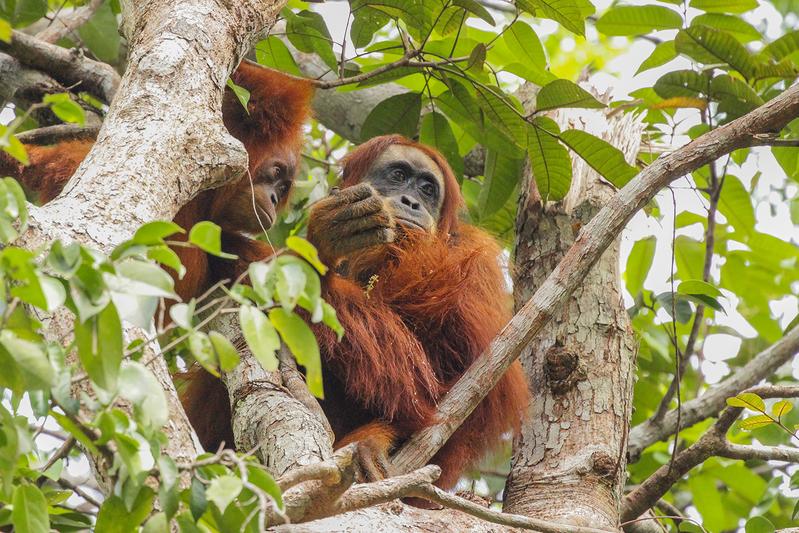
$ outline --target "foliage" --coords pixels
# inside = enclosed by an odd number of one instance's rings
[[[367,115],[358,137],[346,139],[314,122],[307,137],[305,170],[294,188],[290,206],[269,233],[270,242],[293,251],[249,268],[250,285],[236,284],[219,295],[172,306],[172,325],[156,328],[173,365],[196,361],[213,373],[234,367],[239,357],[228,339],[206,327],[211,316],[235,310],[253,352],[266,369],[276,367],[275,350],[283,339],[305,368],[311,391],[323,394],[317,343],[295,309],[338,330],[334,312],[320,297],[319,276],[326,270],[302,235],[308,206],[337,181],[336,160],[351,144],[381,133],[399,132],[439,148],[460,176],[469,219],[513,247],[520,178],[528,160],[539,193],[547,203],[564,199],[572,183],[572,156],[579,158],[614,186],[621,187],[661,153],[742,116],[782,92],[799,76],[799,42],[797,2],[741,0],[662,1],[653,3],[519,0],[503,9],[479,0],[350,0],[346,42],[315,3],[292,0],[283,11],[284,31],[267,36],[254,47],[258,62],[301,76],[303,64],[296,51],[317,56],[340,93],[384,86],[393,88]],[[163,454],[164,395],[147,368],[148,346],[157,339],[122,340],[120,325],[126,321],[149,328],[160,298],[172,297],[171,281],[152,261],[182,273],[182,266],[166,244],[179,229],[169,222],[148,224],[107,257],[79,245],[58,243],[35,253],[7,245],[0,253],[3,299],[0,327],[1,386],[6,390],[0,416],[0,527],[12,524],[18,531],[77,530],[89,524],[121,530],[156,530],[173,517],[184,531],[252,529],[282,504],[273,479],[253,461],[230,454],[200,457],[192,464],[176,464]],[[660,407],[675,408],[676,399],[666,396],[679,357],[688,353],[679,391],[683,403],[698,396],[796,327],[799,276],[799,149],[778,144],[799,139],[797,121],[767,140],[775,146],[741,150],[695,171],[648,205],[631,225],[622,265],[629,313],[640,344],[632,426],[648,420]],[[711,458],[676,483],[664,498],[712,531],[768,531],[792,525],[799,515],[797,465]],[[64,475],[66,459],[42,443],[26,412],[92,451],[113,456],[113,494],[89,513],[78,506]],[[726,436],[732,443],[796,447],[799,412],[790,401],[739,394],[727,404],[750,411]],[[552,118],[552,111],[575,107],[638,114],[647,126],[642,151],[634,165],[602,138]],[[122,65],[116,2],[108,1],[78,32],[59,43],[116,66]],[[26,155],[15,135],[31,127],[34,112],[48,107],[59,120],[82,124],[92,96],[73,92],[49,96],[0,128],[0,148],[24,163]],[[653,444],[627,469],[632,486],[671,460],[671,449],[691,446],[711,424],[709,420],[683,430],[671,442]],[[63,2],[0,0],[0,42],[58,9]],[[0,240],[11,243],[26,224],[22,192],[13,180],[0,180]],[[583,72],[634,78],[635,88],[610,103],[577,82]],[[49,339],[34,310],[65,312],[75,324],[75,338],[65,343]],[[507,453],[472,474],[472,484],[493,497],[501,493]],[[191,245],[220,255],[217,227],[204,222],[189,231]],[[91,380],[96,398],[74,398],[69,385],[78,379]],[[795,371],[785,366],[768,379],[775,384],[795,382]],[[136,407],[130,418],[113,405],[121,397]],[[477,173],[466,162],[480,147],[482,159]],[[700,531],[685,521],[671,531]],[[266,496],[270,509],[260,509],[255,496]],[[148,516],[157,497],[162,512]],[[157,494],[144,480],[157,480]],[[243,104],[249,95],[236,91]]]

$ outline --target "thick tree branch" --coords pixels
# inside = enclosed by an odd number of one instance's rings
[[[586,275],[588,271],[636,212],[640,209],[661,189],[672,181],[736,149],[751,145],[754,135],[779,131],[791,120],[799,116],[799,85],[794,85],[779,96],[744,116],[701,136],[682,148],[661,157],[640,173],[609,202],[579,234],[574,244],[559,265],[535,294],[513,318],[491,345],[484,356],[477,360],[441,402],[438,411],[439,422],[414,435],[394,457],[395,466],[406,472],[426,463],[446,441],[519,355],[523,349],[548,322]],[[797,327],[787,338],[799,335]]]
[[[799,463],[799,449],[783,447],[758,447],[734,444],[727,441],[726,433],[744,409],[730,406],[723,411],[718,420],[702,437],[686,450],[679,452],[672,462],[661,467],[653,474],[624,498],[621,521],[633,520],[655,504],[670,489],[672,485],[689,471],[712,456],[717,456],[741,460],[773,460]],[[762,386],[750,388],[746,392],[754,393],[763,398],[792,398],[799,397],[799,386]]]
[[[0,50],[7,52],[24,64],[42,71],[50,75],[63,85],[92,93],[107,102],[111,102],[120,82],[119,75],[110,65],[83,57],[78,50],[65,48],[49,43],[15,30],[12,34],[12,43],[4,43],[0,40]]]
[[[232,4],[223,0],[123,0],[123,19],[131,49],[131,61],[94,146],[60,197],[40,208],[31,207],[29,229],[18,241],[20,245],[33,250],[57,239],[81,242],[107,253],[132,234],[143,223],[155,220],[171,220],[177,211],[201,190],[221,184],[246,170],[246,153],[241,143],[230,136],[221,121],[221,104],[225,81],[254,36],[273,20],[284,3],[278,0],[246,0]],[[194,458],[200,449],[177,396],[167,365],[152,344],[146,344],[144,357],[167,394],[169,414],[165,452],[179,463]],[[71,52],[15,32],[11,48],[22,60],[56,74],[60,69],[85,73],[87,63],[73,64]],[[71,338],[74,317],[64,310],[49,318],[48,330],[57,338]],[[92,84],[110,99],[116,83],[99,68]],[[146,331],[127,325],[124,332],[125,341],[147,337]],[[88,380],[79,381],[77,394],[92,394]],[[101,479],[105,478],[110,461],[95,463]],[[70,74],[64,72],[59,79],[68,84]],[[57,65],[45,64],[49,56]]]
[[[52,20],[50,25],[36,34],[36,38],[48,43],[54,43],[76,30],[90,19],[103,3],[104,0],[92,0],[84,6],[74,9],[68,13],[57,16]]]
[[[731,407],[725,410],[719,419],[701,438],[688,448],[677,455],[672,462],[662,466],[653,474],[624,498],[621,515],[621,521],[626,522],[637,518],[656,503],[670,489],[672,485],[693,468],[719,452],[723,449],[727,431],[740,414],[743,409]]]
[[[701,421],[714,416],[724,408],[727,399],[771,376],[777,369],[799,352],[799,328],[794,328],[773,345],[760,353],[733,374],[714,387],[706,391],[699,397],[685,403],[681,407],[681,427],[686,428]],[[628,450],[628,455],[631,462],[636,461],[643,450],[655,442],[665,439],[675,431],[677,424],[677,411],[670,411],[658,422],[649,420],[631,429]]]
[[[40,145],[48,145],[71,140],[94,140],[99,132],[101,126],[81,126],[74,124],[55,124],[57,125],[47,126],[23,132],[16,135],[18,139],[25,144]]]

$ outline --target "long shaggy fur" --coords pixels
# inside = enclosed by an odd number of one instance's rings
[[[457,180],[440,152],[397,135],[374,138],[353,151],[344,161],[343,187],[359,184],[381,153],[393,144],[415,147],[430,156],[444,173],[445,195],[435,237],[412,232],[393,244],[366,250],[347,259],[347,277],[328,276],[324,295],[335,308],[347,334],[340,344],[325,327],[315,327],[322,349],[325,366],[326,399],[322,404],[339,441],[349,442],[349,431],[365,432],[359,425],[371,422],[377,433],[386,430],[372,421],[379,420],[393,428],[400,439],[434,422],[435,405],[481,354],[511,317],[511,301],[500,264],[501,250],[492,238],[475,227],[461,223],[459,216],[462,200]],[[521,366],[516,362],[432,460],[443,469],[438,485],[452,487],[464,470],[498,445],[504,432],[517,429],[530,397]],[[362,284],[367,277],[374,281],[369,288]]]

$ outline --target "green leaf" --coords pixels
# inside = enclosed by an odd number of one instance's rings
[[[306,381],[310,392],[319,398],[324,398],[320,353],[316,338],[311,330],[302,318],[281,308],[275,308],[269,311],[269,318],[276,329],[280,332],[280,336],[291,351],[299,364],[305,367]]]
[[[756,64],[749,52],[740,42],[731,35],[722,31],[702,25],[696,25],[680,31],[675,38],[675,46],[677,51],[705,64],[726,63],[739,72],[746,78],[752,77],[756,68]]]
[[[220,512],[224,512],[227,507],[239,494],[243,487],[242,480],[235,476],[231,475],[222,475],[211,480],[206,492],[206,497],[217,506]]]
[[[174,460],[168,456],[162,455],[158,460],[158,465],[160,478],[159,495],[159,500],[161,508],[166,514],[168,518],[172,518],[179,508],[178,483],[178,469]]]
[[[12,28],[10,24],[4,19],[0,18],[0,41],[3,41],[7,43],[11,43],[12,33]]]
[[[176,252],[166,245],[150,247],[147,252],[147,258],[157,262],[162,265],[170,268],[177,273],[178,279],[183,279],[187,271]]]
[[[799,30],[789,32],[765,46],[761,53],[771,58],[776,61],[779,61],[799,50]]]
[[[118,262],[115,266],[116,276],[108,275],[104,277],[109,289],[119,292],[141,296],[172,298],[176,297],[174,290],[174,280],[162,269],[150,262],[131,258]]]
[[[90,452],[96,455],[100,455],[100,451],[91,439],[68,417],[58,412],[51,410],[50,414],[58,423],[61,427],[71,435]]]
[[[302,76],[302,72],[299,69],[290,51],[286,45],[281,39],[275,36],[270,36],[265,39],[258,42],[255,46],[256,59],[259,64],[297,76]]]
[[[742,13],[756,8],[758,5],[758,0],[691,0],[689,6],[693,8],[709,12],[732,13]]]
[[[754,209],[752,205],[751,196],[742,183],[737,177],[728,174],[725,178],[719,201],[719,210],[736,230],[746,235],[754,232],[755,220]]]
[[[120,394],[134,405],[138,420],[154,429],[159,429],[165,425],[169,417],[169,411],[165,394],[162,386],[153,374],[141,363],[134,361],[127,361],[122,365],[119,375]]]
[[[670,292],[664,292],[659,294],[655,297],[656,301],[660,304],[662,308],[669,316],[673,316],[676,321],[683,324],[687,323],[693,315],[692,310],[689,303],[678,294],[673,294]]]
[[[763,516],[756,516],[747,520],[745,527],[745,533],[774,533],[776,529],[773,523]]]
[[[484,172],[485,179],[480,196],[480,218],[489,216],[502,208],[517,186],[521,174],[524,160],[508,157],[504,154],[488,148],[486,154]]]
[[[659,78],[653,87],[658,96],[662,98],[682,97],[684,96],[695,97],[708,94],[710,83],[709,77],[690,70],[681,70],[667,73]]]
[[[150,517],[142,528],[142,533],[162,533],[169,530],[168,521],[166,514],[162,512],[158,512]]]
[[[80,105],[73,101],[69,93],[57,93],[44,95],[43,102],[49,105],[54,114],[64,122],[75,123],[82,125],[85,123],[85,114]]]
[[[757,394],[749,392],[744,392],[726,400],[727,405],[734,407],[740,407],[763,413],[765,412],[765,404],[762,398]]]
[[[353,20],[350,30],[350,37],[353,43],[356,48],[365,48],[372,40],[375,32],[387,25],[391,20],[389,16],[379,10],[369,6],[364,6],[352,12]]]
[[[360,133],[361,140],[365,141],[371,138],[385,134],[398,133],[410,138],[416,136],[421,110],[421,93],[408,92],[392,96],[382,101],[373,108],[365,120]]]
[[[291,9],[283,9],[282,13],[286,21],[286,34],[290,42],[300,51],[310,53],[316,53],[325,63],[329,68],[334,69],[338,68],[337,60],[332,47],[332,40],[323,17],[319,14],[305,9],[295,14]]]
[[[538,94],[536,101],[536,111],[542,111],[560,108],[602,108],[606,107],[589,93],[571,81],[564,79],[557,79],[543,87]]]
[[[272,476],[260,465],[248,465],[248,475],[249,481],[268,494],[274,499],[280,509],[284,508],[281,491],[280,488]]]
[[[647,276],[652,264],[656,248],[656,237],[650,236],[635,242],[629,255],[627,261],[624,271],[624,276],[629,293],[634,297],[642,290],[644,282]]]
[[[151,245],[162,244],[165,238],[176,234],[185,232],[180,226],[173,222],[169,221],[154,221],[142,225],[135,233],[131,240],[136,244]]]
[[[677,53],[673,39],[657,44],[648,58],[643,61],[636,72],[638,74],[647,70],[663,65],[677,57]]]
[[[500,132],[519,146],[524,146],[528,126],[520,115],[521,111],[509,97],[505,96],[499,88],[487,86],[483,87],[475,87],[477,104],[483,112],[485,126]]]
[[[228,259],[236,259],[235,255],[222,252],[221,247],[221,228],[212,222],[208,221],[201,221],[192,227],[189,234],[189,242],[193,244],[202,250],[215,256]]]
[[[4,18],[12,26],[16,28],[21,28],[30,24],[45,16],[47,12],[48,6],[47,0],[0,0],[0,17]]]
[[[239,318],[243,334],[248,345],[265,370],[274,372],[278,367],[278,360],[275,354],[280,347],[280,340],[274,326],[261,311],[250,305],[241,305],[239,312]]]
[[[638,169],[627,163],[622,152],[607,142],[582,130],[567,130],[560,134],[560,140],[584,160],[588,165],[618,188],[622,187],[638,174]]]
[[[285,243],[288,248],[292,250],[311,264],[320,274],[324,275],[329,269],[320,261],[316,247],[304,238],[293,236],[289,236]]]
[[[189,506],[193,519],[198,521],[203,514],[204,514],[207,507],[207,502],[205,485],[196,477],[192,477],[189,498]]]
[[[323,315],[322,322],[336,333],[339,341],[343,338],[344,333],[344,329],[337,317],[335,309],[329,304],[323,301],[322,303],[323,311]]]
[[[578,3],[574,0],[517,0],[516,5],[520,8],[537,16],[551,19],[556,21],[570,31],[581,36],[585,34],[584,25],[584,17],[580,10]]]
[[[572,175],[571,159],[566,148],[557,139],[558,128],[555,122],[546,117],[536,117],[533,121],[534,127],[529,129],[528,138],[528,149],[532,173],[542,198],[546,201],[557,201],[563,199],[568,192],[570,186]]]
[[[249,115],[249,109],[248,105],[250,100],[251,95],[250,91],[243,87],[238,85],[230,78],[227,79],[226,86],[231,89],[235,96],[247,115]]]
[[[207,371],[216,377],[220,376],[216,368],[218,364],[212,343],[209,338],[204,332],[193,330],[188,334],[188,344],[190,352],[197,362]]]
[[[732,112],[734,116],[739,116],[744,114],[763,104],[763,100],[748,84],[738,79],[725,74],[716,77],[712,80],[710,88],[712,98],[722,103],[725,112]]]
[[[41,345],[22,338],[12,331],[7,329],[0,332],[0,343],[7,352],[15,364],[15,368],[10,368],[5,365],[5,378],[10,378],[9,373],[13,373],[18,375],[26,389],[48,390],[53,383],[55,375],[53,367]],[[0,378],[0,383],[5,382],[4,378]]]
[[[467,11],[475,15],[492,26],[496,26],[496,23],[490,12],[478,2],[474,0],[453,0],[453,5],[464,8]]]
[[[780,420],[791,411],[793,407],[792,403],[787,400],[782,400],[775,403],[772,407],[771,411],[773,416]]]
[[[692,19],[690,26],[701,25],[721,30],[732,35],[741,42],[746,43],[753,41],[758,41],[762,39],[759,31],[747,22],[736,16],[719,13],[705,13]]]
[[[78,32],[84,45],[86,45],[98,59],[106,63],[115,64],[119,61],[119,50],[121,42],[116,16],[112,10],[110,2],[103,2],[90,19],[79,28]]]
[[[515,53],[520,61],[527,66],[532,66],[544,69],[548,66],[544,48],[538,36],[532,28],[525,21],[517,20],[507,28],[502,37],[509,50]]]
[[[221,370],[226,372],[235,368],[238,364],[240,360],[238,352],[230,341],[223,335],[215,331],[211,331],[208,335],[218,358]]]
[[[716,298],[723,297],[721,291],[712,285],[702,280],[687,280],[680,283],[677,290],[683,294],[701,294]]]
[[[80,361],[93,383],[107,392],[113,392],[117,390],[117,383],[123,351],[123,345],[121,323],[114,304],[108,304],[100,313],[85,322],[75,321],[75,337]]]
[[[49,519],[47,509],[47,501],[39,488],[31,484],[25,483],[15,487],[12,501],[13,509],[11,515],[11,519],[15,533],[48,533],[50,529]]]
[[[456,176],[460,178],[463,172],[463,159],[459,153],[458,144],[450,125],[445,116],[436,111],[431,111],[423,116],[420,131],[420,142],[434,147],[442,153],[446,158]]]
[[[767,415],[756,415],[740,421],[738,426],[743,430],[750,431],[768,426],[775,422]]]
[[[646,34],[656,30],[677,29],[682,26],[683,20],[680,14],[664,6],[650,5],[642,6],[615,6],[606,11],[596,22],[596,29],[605,35],[620,36],[630,36]]]

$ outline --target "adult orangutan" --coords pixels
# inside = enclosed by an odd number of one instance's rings
[[[336,447],[358,441],[365,478],[374,479],[390,474],[386,455],[411,434],[433,422],[437,402],[489,344],[510,317],[510,300],[500,263],[500,249],[489,235],[458,220],[462,202],[457,181],[445,159],[435,150],[397,135],[374,138],[354,150],[343,162],[342,189],[317,203],[309,215],[308,236],[332,271],[323,279],[323,296],[333,305],[346,332],[341,343],[329,328],[314,324],[323,359],[325,398],[322,405],[336,436]],[[517,428],[529,398],[521,366],[516,362],[432,460],[443,469],[438,486],[451,488],[465,469],[498,444],[503,434]],[[223,439],[231,443],[229,405],[208,406],[211,389],[222,384],[206,378],[193,381],[184,398],[187,412],[207,449],[215,449]]]
[[[237,261],[219,260],[196,248],[180,247],[174,248],[188,272],[183,279],[175,280],[176,293],[184,300],[199,295],[215,282],[229,277],[245,264],[272,252],[271,247],[248,237],[270,227],[276,218],[276,211],[285,203],[299,164],[302,144],[302,127],[309,117],[313,87],[310,81],[299,79],[244,61],[232,75],[233,82],[251,92],[246,111],[230,88],[225,90],[222,107],[223,120],[228,131],[244,145],[249,157],[249,175],[219,188],[202,192],[176,214],[174,221],[186,229],[203,220],[211,220],[222,227],[223,250],[240,256]],[[10,175],[20,180],[29,190],[38,194],[40,203],[47,203],[59,194],[93,145],[91,140],[66,141],[52,146],[26,146],[31,165],[23,166],[0,153],[0,175]]]

